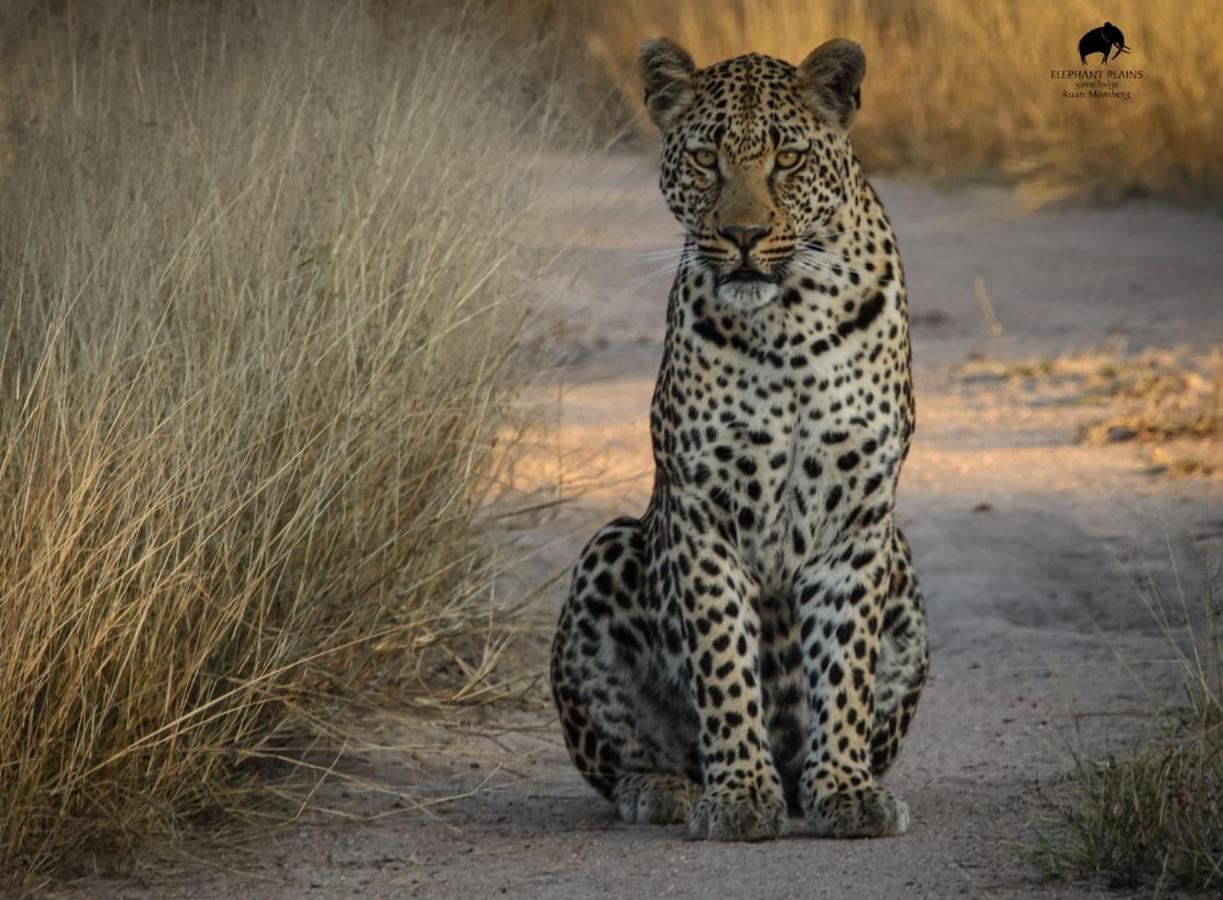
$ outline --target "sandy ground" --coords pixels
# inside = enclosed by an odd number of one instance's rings
[[[763,845],[687,843],[681,827],[624,826],[572,771],[549,709],[540,705],[460,727],[429,726],[393,713],[368,717],[368,733],[388,749],[356,754],[351,765],[390,788],[423,800],[472,791],[470,796],[423,812],[395,796],[334,794],[335,803],[382,816],[357,825],[316,813],[300,825],[242,840],[240,847],[187,846],[209,862],[168,874],[156,867],[126,881],[86,879],[56,889],[55,895],[79,897],[522,896],[996,897],[1077,896],[1094,888],[1042,882],[1020,853],[1042,811],[1037,788],[1068,769],[1070,746],[1116,746],[1134,732],[1141,714],[1160,702],[1174,672],[1168,647],[1143,606],[1136,583],[1148,576],[1174,592],[1178,572],[1190,594],[1202,554],[1223,548],[1223,488],[1219,482],[1153,476],[1134,444],[1084,447],[1073,439],[1086,411],[1041,394],[956,375],[968,358],[1057,354],[1125,338],[1131,347],[1185,345],[1199,349],[1222,339],[1223,220],[1147,201],[1109,209],[1024,212],[1003,189],[942,190],[877,178],[900,239],[910,289],[919,421],[916,441],[901,480],[899,520],[909,536],[930,607],[932,674],[913,730],[888,783],[913,809],[912,831],[900,839],[847,842],[791,838]],[[546,282],[541,303],[570,364],[538,387],[538,397],[561,397],[556,433],[544,433],[515,471],[515,486],[533,496],[567,501],[507,533],[507,547],[528,557],[503,585],[511,593],[567,566],[588,536],[609,517],[643,509],[651,480],[646,414],[663,333],[668,262],[642,255],[677,245],[679,235],[658,198],[651,159],[623,156],[553,192],[536,239],[576,245],[574,256]],[[544,668],[545,636],[521,647],[522,666]],[[562,596],[557,586],[538,615],[548,622]]]

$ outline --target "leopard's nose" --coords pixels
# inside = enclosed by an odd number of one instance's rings
[[[720,235],[736,244],[742,250],[749,250],[772,230],[767,226],[759,225],[728,225],[719,230]]]

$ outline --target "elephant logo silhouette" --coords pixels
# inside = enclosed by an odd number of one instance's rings
[[[1109,61],[1110,52],[1115,48],[1114,60],[1123,52],[1129,53],[1131,48],[1126,46],[1124,35],[1118,27],[1107,20],[1102,27],[1093,29],[1085,33],[1078,42],[1078,51],[1083,64],[1087,63],[1086,57],[1091,54],[1102,53],[1101,66]]]

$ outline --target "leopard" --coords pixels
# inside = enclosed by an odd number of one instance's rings
[[[867,180],[848,133],[861,104],[866,61],[860,45],[841,37],[818,46],[798,65],[753,52],[698,69],[691,54],[672,39],[646,41],[639,59],[647,113],[661,134],[660,192],[685,235],[667,305],[665,340],[649,416],[654,465],[653,490],[643,516],[617,518],[599,530],[579,554],[553,639],[549,676],[565,743],[576,770],[629,823],[686,824],[689,839],[757,841],[798,833],[819,837],[884,837],[904,834],[911,823],[908,805],[881,784],[912,722],[929,667],[926,611],[908,544],[894,521],[896,490],[915,427],[906,291],[897,240],[879,197]]]

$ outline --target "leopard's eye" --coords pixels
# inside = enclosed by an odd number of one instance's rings
[[[713,168],[717,166],[718,157],[715,151],[703,148],[692,151],[692,156],[695,162],[700,166],[706,168]]]
[[[783,150],[777,154],[775,161],[777,169],[791,169],[798,165],[803,157],[802,152],[797,150]]]

